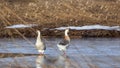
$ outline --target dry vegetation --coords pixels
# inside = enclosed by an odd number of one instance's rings
[[[35,36],[35,33],[32,32],[36,30],[35,29],[50,28],[58,27],[63,26],[74,26],[91,25],[96,24],[113,26],[115,25],[119,25],[120,27],[120,0],[0,0],[0,26],[1,24],[0,31],[0,37],[9,36],[16,36],[21,35],[25,36],[29,33],[30,36]],[[4,29],[5,26],[16,24],[20,24],[21,23],[25,24],[30,23],[34,23],[39,24],[39,27],[36,27],[28,29]],[[104,36],[108,35],[112,36],[119,36],[120,34],[120,32],[117,32],[113,34],[112,32],[107,31],[99,32],[102,30],[100,30],[97,34],[97,32],[95,32],[96,34],[95,35]],[[84,34],[87,34],[83,32],[89,32],[87,31],[82,31],[82,34],[80,32],[80,35]],[[46,33],[43,35],[49,35],[45,32],[47,31],[43,31]],[[90,33],[93,34],[90,31],[88,34]],[[76,33],[71,33],[74,34]],[[112,35],[110,34],[112,33]],[[100,35],[99,34],[100,32]]]

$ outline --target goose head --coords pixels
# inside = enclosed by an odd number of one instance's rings
[[[35,31],[38,33],[36,34],[40,34],[40,31],[39,30]]]

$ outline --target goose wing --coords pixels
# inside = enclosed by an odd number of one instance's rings
[[[64,46],[70,43],[68,42],[70,41],[63,39],[65,40],[60,41],[59,44],[59,45],[63,45]]]
[[[37,44],[36,47],[38,50],[46,50],[46,45],[43,43],[39,44]]]
[[[44,50],[46,50],[46,44],[44,42]]]

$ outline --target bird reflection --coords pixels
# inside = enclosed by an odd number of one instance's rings
[[[70,68],[67,66],[71,63],[67,61],[68,59],[68,57],[66,56],[61,55],[57,56],[43,55],[39,55],[36,59],[36,68]]]

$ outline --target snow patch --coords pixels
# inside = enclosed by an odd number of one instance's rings
[[[25,24],[27,25],[23,24],[15,24],[17,25],[8,26],[4,28],[26,28],[30,27],[37,26],[37,24]]]
[[[120,26],[108,26],[96,25],[87,25],[85,26],[78,27],[74,26],[64,27],[55,28],[55,29],[60,30],[66,30],[64,29],[69,28],[75,30],[88,30],[97,29],[110,30],[115,30],[120,31]]]

